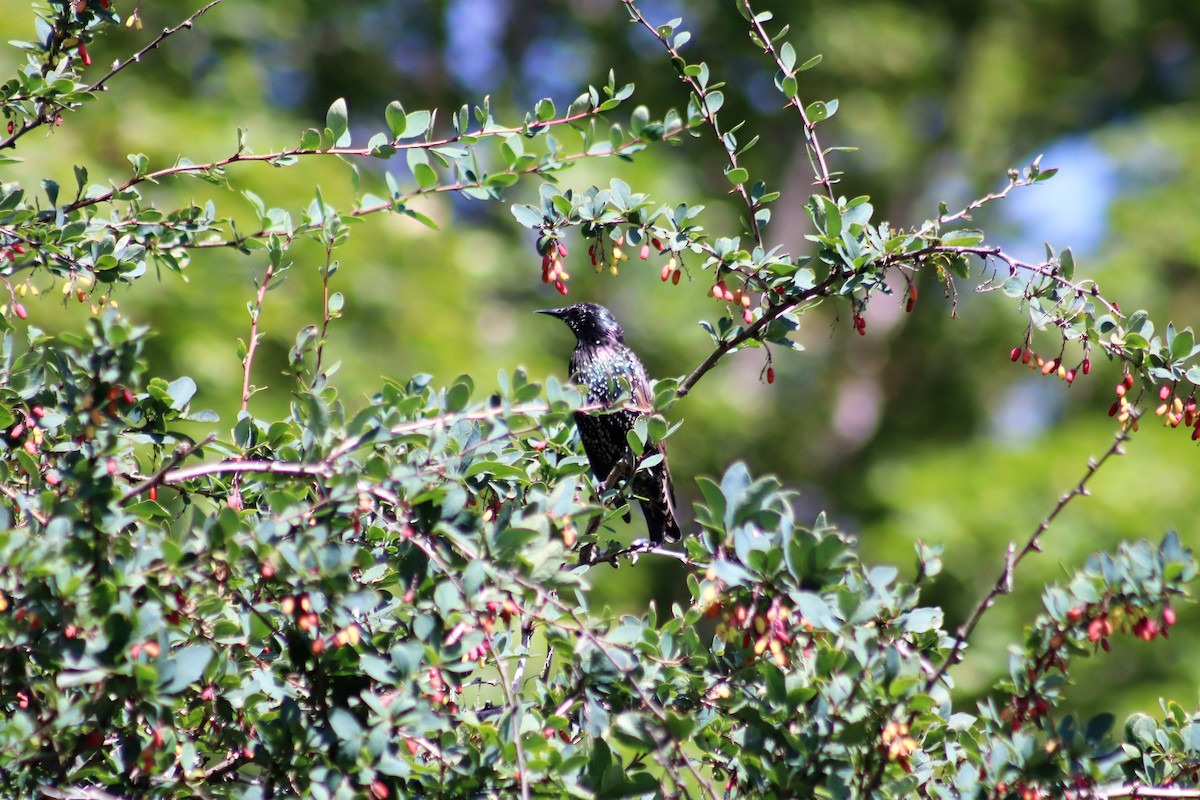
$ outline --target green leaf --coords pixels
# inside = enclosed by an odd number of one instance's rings
[[[743,184],[749,179],[749,172],[744,168],[731,168],[726,170],[726,176],[730,183],[736,186]]]
[[[314,128],[309,128],[302,132],[299,147],[303,150],[315,150],[319,148],[321,144],[321,132]]]
[[[409,139],[418,137],[424,135],[431,125],[432,120],[432,116],[429,111],[421,110],[407,114],[406,125],[403,135],[399,136],[400,139]]]
[[[345,147],[350,145],[350,140],[348,132],[348,113],[345,98],[339,98],[332,103],[327,112],[326,123],[327,132],[336,147]]]
[[[170,397],[170,407],[175,410],[182,411],[187,405],[196,392],[197,387],[194,381],[189,377],[184,376],[169,384],[167,388],[167,392]]]
[[[213,650],[206,645],[191,645],[173,652],[163,660],[159,671],[160,691],[165,694],[176,694],[201,677],[214,655]]]
[[[385,109],[385,118],[393,138],[397,139],[401,138],[406,129],[407,121],[407,116],[400,102],[396,101],[391,101]]]

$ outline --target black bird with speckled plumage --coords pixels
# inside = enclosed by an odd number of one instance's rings
[[[586,387],[588,404],[609,404],[617,401],[627,383],[633,404],[648,409],[652,407],[649,382],[643,365],[631,349],[624,344],[622,327],[605,307],[591,303],[583,303],[559,309],[546,309],[538,311],[562,319],[577,337],[577,344],[569,363],[572,382]],[[631,408],[605,413],[575,412],[575,421],[593,472],[601,482],[607,484],[620,464],[633,462],[626,436],[642,413]],[[653,544],[678,540],[682,534],[676,519],[674,493],[663,442],[657,442],[651,452],[662,453],[663,459],[653,466],[634,473],[632,491],[639,499],[646,519],[649,537]]]

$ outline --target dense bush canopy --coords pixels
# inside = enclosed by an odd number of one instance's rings
[[[100,107],[139,102],[125,86],[160,56],[174,69],[206,24],[238,43],[222,0],[190,8],[102,71],[90,51],[139,33],[143,10],[101,0],[51,0],[0,93],[7,128],[0,153],[46,148],[69,177],[26,178],[17,162],[0,190],[0,438],[0,792],[13,797],[908,797],[1164,796],[1197,783],[1195,712],[1168,701],[1119,725],[1109,709],[1067,710],[1068,679],[1087,658],[1112,665],[1114,643],[1165,648],[1197,565],[1178,534],[1127,530],[1128,540],[1064,564],[981,687],[959,688],[974,633],[1149,419],[1183,443],[1199,438],[1200,349],[1191,330],[1127,309],[1060,246],[1031,257],[992,242],[975,215],[1055,176],[1039,159],[1008,172],[1001,188],[954,208],[935,202],[912,223],[887,221],[875,200],[843,190],[858,183],[825,135],[841,104],[805,90],[821,58],[799,52],[786,26],[749,0],[735,2],[738,56],[694,59],[685,20],[648,20],[649,4],[621,0],[598,12],[627,22],[641,70],[686,94],[654,111],[614,74],[565,100],[532,99],[524,112],[484,97],[440,114],[392,100],[374,117],[343,97],[327,97],[324,119],[272,149],[238,126],[227,154],[204,161],[167,130],[152,130],[117,178],[97,179],[59,129]],[[946,609],[943,547],[909,531],[905,570],[863,557],[864,546],[798,493],[714,444],[721,468],[695,476],[684,541],[673,549],[620,539],[635,480],[605,486],[592,475],[575,433],[575,414],[601,414],[565,379],[566,341],[554,377],[536,380],[509,359],[494,381],[477,370],[377,379],[379,351],[338,353],[338,336],[374,343],[387,331],[410,359],[427,336],[454,337],[504,300],[531,312],[524,283],[575,297],[605,272],[634,287],[630,344],[665,292],[703,297],[701,352],[694,366],[655,383],[652,408],[619,403],[642,414],[627,443],[641,470],[687,434],[732,437],[696,399],[731,390],[748,406],[735,421],[752,422],[756,393],[775,387],[792,406],[808,397],[794,371],[815,327],[837,318],[853,340],[883,336],[898,314],[952,312],[982,329],[1003,318],[1012,371],[1026,365],[1057,392],[1094,383],[1092,414],[1109,428],[1057,497],[1038,497],[1027,531],[981,569],[989,585]],[[469,293],[455,269],[436,270],[384,321],[375,306],[390,284],[359,265],[355,242],[400,220],[408,244],[389,255],[396,269],[420,271],[429,239],[471,242],[478,207],[504,211],[486,225],[522,232],[523,260],[497,267],[475,255],[486,278]],[[235,303],[249,318],[232,334],[216,309],[203,323],[237,358],[233,383],[187,374],[181,310],[221,305],[203,284],[211,253],[249,267],[255,277]],[[743,118],[757,93],[770,92],[808,171],[808,197],[787,198],[757,156],[758,134]],[[642,188],[625,164],[672,164],[702,141],[717,157],[699,162],[724,195],[714,208],[660,180]],[[613,610],[601,588],[615,571],[629,588],[652,573],[664,601]],[[821,350],[825,369],[865,370],[874,356],[851,346]],[[815,422],[777,422],[765,435],[795,450]],[[331,164],[350,167],[350,187],[318,188]],[[476,202],[447,222],[437,201]],[[299,282],[315,304],[286,293]],[[441,291],[472,307],[438,304]]]

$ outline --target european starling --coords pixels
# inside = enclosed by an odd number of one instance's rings
[[[577,343],[570,360],[571,382],[587,387],[587,403],[606,405],[614,403],[628,386],[633,404],[646,409],[652,408],[649,382],[643,365],[631,349],[624,344],[621,326],[606,308],[591,302],[557,309],[544,309],[538,311],[562,319],[577,337]],[[632,471],[635,462],[625,435],[645,412],[622,408],[611,412],[575,412],[575,421],[593,472],[606,488]],[[682,534],[676,519],[674,493],[663,442],[657,442],[652,450],[664,456],[658,463],[633,475],[632,488],[641,504],[652,544],[678,540]]]

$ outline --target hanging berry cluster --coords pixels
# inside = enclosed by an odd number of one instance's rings
[[[648,261],[654,252],[668,254],[660,273],[661,281],[678,285],[682,277],[682,265],[677,255],[666,248],[661,238],[649,229],[631,228],[626,232],[615,226],[597,226],[583,230],[585,238],[589,238],[588,255],[597,274],[607,268],[613,276],[619,275],[620,264],[631,259],[625,248],[632,246],[638,247],[638,258],[643,261]],[[568,256],[568,250],[555,231],[544,230],[537,241],[537,252],[541,258],[542,283],[552,284],[560,294],[568,294],[567,282],[570,278],[564,267],[563,260]]]
[[[567,258],[568,250],[565,244],[553,237],[546,236],[540,239],[537,244],[537,251],[541,256],[542,283],[553,283],[555,289],[562,295],[566,295],[568,291],[566,283],[571,277],[565,270],[562,259]]]
[[[1194,390],[1185,400],[1177,394],[1178,384],[1172,385],[1163,385],[1159,389],[1159,398],[1160,402],[1155,411],[1156,415],[1162,418],[1165,427],[1176,428],[1182,425],[1186,428],[1192,428],[1191,437],[1193,441],[1200,440],[1200,415],[1197,411],[1197,402]]]
[[[1020,361],[1032,370],[1039,370],[1043,376],[1054,375],[1063,380],[1068,384],[1073,384],[1079,374],[1088,375],[1091,370],[1090,358],[1085,356],[1079,364],[1069,369],[1063,363],[1062,354],[1049,360],[1039,356],[1027,345],[1015,347],[1010,351],[1010,360],[1014,362]]]
[[[743,320],[748,325],[754,321],[754,315],[751,309],[752,301],[744,283],[736,290],[729,289],[724,279],[718,279],[710,293],[715,299],[741,307]]]

